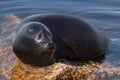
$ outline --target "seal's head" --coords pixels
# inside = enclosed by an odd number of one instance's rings
[[[20,26],[23,28],[21,28],[17,31],[15,40],[13,46],[13,50],[17,57],[24,63],[30,64],[38,66],[44,66],[54,63],[53,53],[54,53],[55,46],[52,40],[53,38],[53,36],[49,29],[43,24],[38,22],[28,22],[30,23],[26,23],[24,26]]]

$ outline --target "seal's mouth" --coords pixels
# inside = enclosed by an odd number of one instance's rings
[[[52,53],[53,53],[54,49],[50,49],[52,50],[48,50],[45,52]]]

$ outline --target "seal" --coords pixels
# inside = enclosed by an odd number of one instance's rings
[[[89,25],[86,22],[75,16],[64,14],[54,14],[48,13],[50,14],[37,14],[29,16],[22,20],[20,24],[17,26],[16,37],[13,46],[13,50],[16,56],[24,63],[33,65],[38,66],[47,66],[54,63],[56,61],[63,59],[75,61],[87,60],[92,59],[98,58],[99,56],[104,55],[106,51],[108,48],[110,40],[102,33],[97,29],[96,28]]]

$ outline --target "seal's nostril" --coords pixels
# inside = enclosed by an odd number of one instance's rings
[[[49,43],[48,46],[51,47],[53,46],[53,43]]]
[[[54,47],[54,43],[48,43],[47,47],[50,49],[53,49]]]

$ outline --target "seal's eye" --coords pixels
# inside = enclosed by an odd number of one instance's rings
[[[40,39],[42,38],[42,34],[40,33],[39,32],[37,38]]]
[[[35,39],[37,42],[41,42],[43,35],[41,31],[40,32],[36,34]]]

